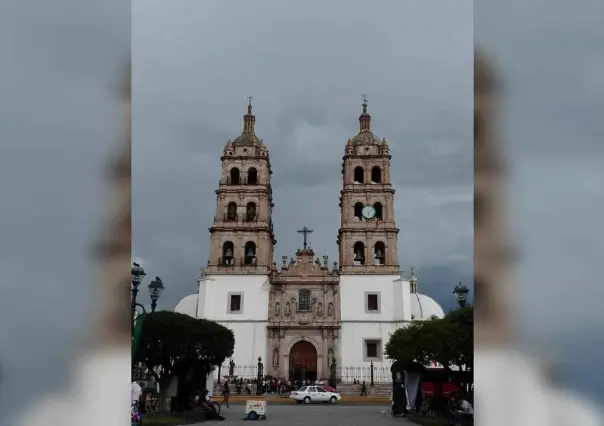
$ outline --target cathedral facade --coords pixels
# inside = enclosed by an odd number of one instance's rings
[[[341,221],[338,233],[339,259],[331,263],[327,256],[317,257],[307,243],[308,228],[297,231],[304,234],[304,243],[294,258],[282,257],[278,263],[274,258],[275,236],[273,229],[272,173],[268,148],[255,132],[255,119],[250,102],[240,137],[227,142],[222,155],[222,172],[218,188],[215,216],[210,230],[210,256],[198,280],[198,292],[185,297],[176,307],[174,311],[219,322],[234,331],[236,343],[233,358],[239,364],[253,365],[260,356],[264,361],[264,372],[276,377],[307,379],[328,378],[333,367],[389,366],[389,362],[382,353],[391,333],[412,321],[444,316],[443,310],[434,300],[417,292],[417,279],[414,273],[407,279],[401,275],[397,250],[398,232],[394,209],[394,189],[391,182],[391,158],[388,143],[374,135],[371,128],[371,118],[363,101],[359,132],[344,145],[340,202]]]

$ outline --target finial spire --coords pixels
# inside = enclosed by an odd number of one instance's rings
[[[368,114],[367,109],[368,103],[367,101],[368,97],[365,93],[362,96],[363,101],[362,105],[363,109],[363,111],[359,118],[360,126],[360,132],[369,132],[370,130],[371,116]]]
[[[254,131],[255,117],[252,112],[252,103],[253,97],[251,96],[247,96],[248,102],[248,106],[247,113],[244,117],[244,126],[243,133],[250,134],[254,134]]]

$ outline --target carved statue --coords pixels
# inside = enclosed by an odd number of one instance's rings
[[[333,303],[331,302],[329,302],[328,307],[328,316],[333,316]]]
[[[233,359],[232,358],[229,364],[229,375],[232,376],[234,375],[234,372],[235,364]]]
[[[333,364],[334,360],[334,354],[332,349],[330,348],[328,351],[328,355],[327,359],[328,361],[328,365],[330,368]]]
[[[285,315],[288,316],[291,314],[291,307],[290,302],[286,302]]]
[[[275,316],[280,316],[280,303],[278,302],[276,302],[275,307]]]
[[[273,365],[274,367],[278,367],[279,363],[279,351],[276,347],[273,352]]]
[[[319,302],[318,307],[317,313],[320,318],[323,314],[323,306],[321,302],[320,304]]]

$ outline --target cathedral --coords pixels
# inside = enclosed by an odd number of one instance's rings
[[[305,238],[294,259],[284,256],[277,260],[273,254],[276,242],[272,218],[274,204],[271,183],[272,175],[269,151],[263,140],[256,135],[251,100],[243,120],[243,130],[240,136],[226,143],[221,159],[222,171],[218,187],[216,209],[209,240],[210,246],[209,259],[198,280],[197,293],[187,296],[177,304],[175,311],[195,317],[213,320],[233,330],[236,341],[233,358],[239,364],[254,365],[260,356],[264,361],[264,375],[294,379],[328,379],[332,365],[340,367],[390,366],[383,352],[391,333],[411,322],[444,316],[443,310],[433,299],[417,292],[417,279],[412,269],[408,279],[401,276],[397,247],[398,231],[394,209],[395,191],[391,183],[391,158],[388,142],[372,133],[370,116],[364,99],[358,134],[348,140],[344,147],[340,209],[341,222],[338,234],[339,259],[331,264],[327,256],[318,257],[307,243],[308,228],[297,231]]]

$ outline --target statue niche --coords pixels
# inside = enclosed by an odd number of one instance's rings
[[[273,351],[273,367],[278,367],[279,363],[279,349],[277,348],[276,347]]]
[[[331,302],[329,302],[328,306],[328,310],[327,313],[329,317],[333,316],[333,303]]]
[[[276,302],[275,306],[275,310],[274,310],[276,318],[278,316],[280,316],[280,303],[278,302]]]
[[[322,303],[318,303],[317,315],[320,317],[323,315],[323,305]]]
[[[291,314],[291,305],[289,301],[287,303],[286,301],[285,314],[286,316],[290,316]]]

